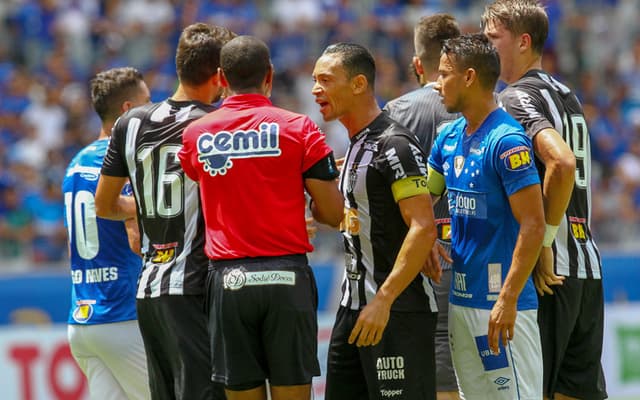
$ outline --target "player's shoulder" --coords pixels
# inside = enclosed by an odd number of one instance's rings
[[[411,139],[416,140],[415,135],[406,127],[395,119],[390,116],[385,112],[384,112],[370,124],[369,129],[380,134],[380,140],[407,140]]]
[[[120,119],[125,120],[129,120],[133,118],[137,118],[143,120],[148,119],[151,114],[165,102],[158,102],[156,103],[148,103],[134,107],[122,114]]]
[[[447,137],[455,136],[465,129],[466,125],[466,119],[460,115],[459,117],[442,124],[439,130],[439,133],[435,140],[442,140]]]
[[[97,163],[101,164],[108,147],[109,143],[109,139],[99,139],[87,145],[76,153],[72,159],[71,164],[88,165]]]
[[[502,108],[496,108],[491,115],[491,120],[490,122],[492,131],[494,136],[499,137],[511,133],[526,134],[521,124],[510,114]]]
[[[433,85],[428,85],[412,90],[398,97],[387,102],[383,109],[392,114],[397,111],[406,110],[410,112],[414,112],[422,108],[423,106],[441,102],[439,94],[433,89]]]
[[[158,103],[147,103],[143,105],[137,106],[128,110],[121,115],[116,121],[114,125],[113,132],[114,135],[118,135],[120,131],[121,132],[126,131],[127,128],[132,120],[145,121],[149,120],[150,115],[159,107],[161,106],[162,102]]]

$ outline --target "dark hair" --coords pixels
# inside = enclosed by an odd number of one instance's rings
[[[143,80],[143,76],[137,69],[130,67],[123,67],[121,68],[115,68],[100,72],[90,81],[91,98],[93,107],[102,121],[114,120],[121,115],[121,103],[135,96],[140,88],[140,84]]]
[[[454,38],[446,40],[443,45],[442,54],[451,55],[455,56],[453,63],[458,71],[461,71],[468,68],[473,68],[476,72],[480,83],[483,88],[490,89],[494,89],[500,74],[500,61],[499,56],[495,48],[486,36],[479,33],[467,34]]]
[[[186,27],[182,32],[180,36],[175,59],[177,74],[180,82],[190,85],[199,86],[215,75],[220,64],[220,51],[224,44],[236,36],[234,33],[223,27],[201,23],[195,23]]]
[[[532,48],[537,54],[542,54],[543,48],[548,35],[549,25],[548,17],[544,8],[537,0],[496,0],[495,2],[485,7],[481,20],[481,27],[486,27],[489,22],[498,22],[506,28],[510,32],[517,35],[527,33],[531,36]]]
[[[255,89],[259,88],[265,77],[269,72],[271,68],[270,52],[266,44],[261,40],[253,36],[238,36],[225,44],[220,53],[220,63],[222,69],[231,89],[237,92],[242,92],[248,89]]]
[[[374,58],[366,48],[358,44],[341,42],[341,43],[332,44],[325,49],[322,55],[336,54],[340,56],[340,59],[349,79],[360,74],[364,75],[368,82],[370,88],[373,90],[375,83],[375,78],[376,70]]]
[[[421,61],[424,69],[428,71],[437,71],[443,42],[448,39],[460,36],[460,29],[457,22],[453,16],[449,14],[433,14],[435,15],[421,17],[414,29],[414,44],[416,55]]]

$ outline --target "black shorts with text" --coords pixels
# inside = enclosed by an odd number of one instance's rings
[[[436,400],[434,338],[437,313],[391,312],[390,317],[381,341],[375,346],[358,347],[354,344],[349,344],[348,339],[360,312],[340,306],[337,313],[329,347],[325,400],[384,400],[388,399],[403,400]]]
[[[235,260],[211,261],[208,276],[207,289],[212,358],[212,380],[226,384],[230,388],[255,386],[267,378],[272,386],[302,385],[311,383],[312,377],[321,375],[317,355],[317,306],[318,302],[315,278],[304,254],[290,256],[248,258]]]

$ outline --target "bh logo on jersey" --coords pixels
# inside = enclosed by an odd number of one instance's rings
[[[518,146],[506,151],[499,156],[504,162],[506,168],[511,171],[523,170],[528,168],[532,166],[531,149],[526,146]]]
[[[153,244],[154,251],[152,256],[151,261],[156,264],[163,264],[168,263],[174,260],[175,256],[175,250],[178,245],[177,241],[169,244]]]
[[[278,156],[282,153],[279,147],[279,125],[276,123],[261,123],[258,130],[238,130],[234,132],[224,131],[220,131],[214,134],[207,132],[200,135],[197,141],[198,161],[202,163],[205,171],[212,176],[221,175],[225,175],[233,165],[232,159],[239,158],[274,157]]]

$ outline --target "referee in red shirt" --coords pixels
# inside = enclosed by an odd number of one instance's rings
[[[311,213],[318,222],[338,227],[343,215],[344,201],[335,180],[338,175],[332,151],[316,124],[306,116],[275,107],[269,99],[273,81],[273,71],[268,46],[253,36],[240,36],[227,43],[221,50],[221,82],[230,92],[219,109],[192,123],[184,132],[182,150],[178,153],[185,173],[199,183],[206,228],[206,253],[211,260],[208,277],[209,323],[213,364],[212,379],[225,384],[228,399],[266,399],[265,379],[270,382],[272,400],[310,398],[312,377],[320,374],[317,356],[317,291],[312,270],[308,265],[306,253],[313,250],[307,235],[305,219],[305,188],[312,199]]]

